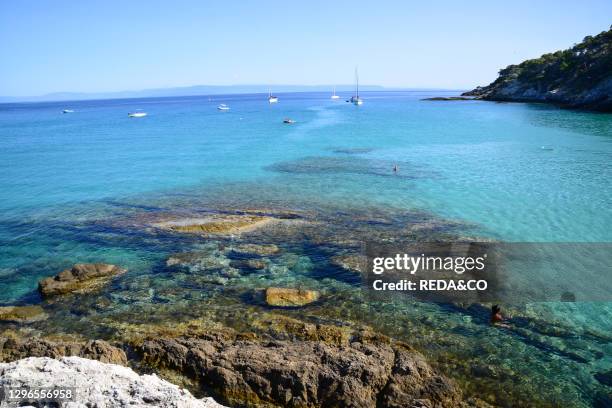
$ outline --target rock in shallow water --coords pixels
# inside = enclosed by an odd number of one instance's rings
[[[159,378],[155,375],[139,375],[129,368],[78,357],[64,357],[58,360],[44,357],[32,357],[9,363],[0,364],[0,387],[37,387],[41,388],[72,387],[76,390],[76,402],[71,403],[71,407],[145,406],[154,407],[182,407],[219,408],[223,407],[210,398],[196,399],[189,392]]]
[[[270,287],[266,289],[265,298],[267,304],[271,306],[290,307],[303,306],[319,299],[319,292],[311,290],[296,289],[288,288]]]
[[[210,215],[210,216],[199,218],[191,218],[161,222],[152,225],[156,227],[177,232],[210,235],[233,235],[253,231],[274,222],[276,219],[272,217],[256,215]]]
[[[49,316],[44,312],[43,308],[37,305],[31,305],[27,306],[12,306],[0,307],[0,322],[29,323],[46,319]]]
[[[39,291],[43,297],[50,297],[75,292],[81,293],[90,291],[98,288],[109,281],[114,276],[126,272],[126,270],[115,265],[109,264],[95,263],[97,264],[75,264],[72,268],[64,270],[54,277],[45,278],[39,282]]]

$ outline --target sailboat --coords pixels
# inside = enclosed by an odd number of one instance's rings
[[[355,71],[355,95],[351,97],[350,102],[354,104],[355,105],[362,105],[364,101],[360,98],[359,93],[359,81],[358,70],[356,66]]]
[[[338,99],[341,98],[337,95],[336,94],[336,88],[334,85],[333,91],[333,95],[332,93],[331,99]]]
[[[269,89],[268,102],[271,103],[277,103],[278,101],[278,97],[272,95],[271,93],[271,89]]]

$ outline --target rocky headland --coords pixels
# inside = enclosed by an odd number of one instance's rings
[[[612,112],[612,29],[593,36],[587,36],[579,43],[568,49],[542,55],[540,58],[527,60],[517,65],[511,65],[501,70],[497,79],[489,85],[477,88],[462,95],[492,101],[533,102],[542,102],[553,103],[564,107],[607,112]]]

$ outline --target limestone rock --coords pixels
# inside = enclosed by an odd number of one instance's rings
[[[43,388],[72,387],[76,392],[75,401],[68,404],[72,408],[133,406],[164,407],[223,408],[210,398],[196,399],[187,391],[159,378],[155,375],[139,375],[129,368],[77,357],[64,357],[58,360],[44,357],[32,357],[9,363],[0,363],[0,387],[38,387]]]

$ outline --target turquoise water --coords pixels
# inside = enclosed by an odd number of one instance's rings
[[[443,102],[419,101],[426,93],[368,93],[368,102],[358,109],[342,101],[333,102],[321,94],[288,94],[276,105],[263,104],[261,95],[177,98],[9,105],[0,105],[0,172],[0,209],[3,221],[52,213],[57,209],[80,202],[131,197],[143,193],[177,190],[226,182],[270,180],[292,176],[291,183],[303,183],[303,196],[333,201],[346,200],[423,209],[476,224],[500,239],[518,241],[612,241],[611,197],[612,119],[609,115],[566,111],[544,106],[479,102]],[[336,157],[349,163],[362,159],[365,170],[343,169],[344,162],[325,173],[289,168],[280,173],[269,168],[278,163],[318,157]],[[147,109],[149,117],[129,120],[126,113],[137,108]],[[372,148],[350,157],[333,149]],[[396,162],[402,177],[382,177]],[[223,101],[233,110],[221,113],[214,108]],[[281,123],[285,116],[298,121],[293,127]],[[75,114],[60,114],[64,106],[76,109]]]
[[[155,274],[168,255],[194,245],[191,239],[154,237],[138,231],[130,223],[134,220],[176,211],[270,206],[341,214],[368,214],[421,213],[461,227],[468,235],[520,242],[612,242],[612,115],[561,110],[550,106],[473,101],[443,102],[420,100],[435,94],[424,92],[364,93],[365,104],[359,107],[330,99],[326,93],[281,94],[279,104],[269,105],[263,95],[244,95],[0,105],[0,304],[39,302],[35,282],[77,262],[103,261],[127,266],[136,275]],[[532,373],[565,364],[561,352],[549,352],[542,343],[560,351],[573,346],[601,356],[578,366],[581,382],[576,385],[571,372],[548,373],[575,402],[597,387],[590,372],[610,369],[610,340],[590,340],[589,336],[544,338],[551,333],[496,338],[487,328],[454,311],[420,306],[405,312],[410,324],[421,319],[416,315],[432,313],[426,325],[450,326],[470,341],[469,352],[478,349],[478,339],[489,336],[514,357],[529,354],[529,364],[522,362]],[[534,316],[546,309],[571,333],[612,332],[610,303],[581,305],[551,304],[530,307]],[[131,120],[126,113],[143,108],[149,116]],[[228,112],[216,111],[221,102],[232,107]],[[281,123],[287,116],[297,121],[292,126]],[[599,278],[604,281],[610,278],[605,268]],[[74,114],[61,114],[66,107],[76,110]],[[457,339],[458,349],[469,347]],[[399,165],[398,175],[392,172],[393,165]],[[510,357],[499,356],[501,365]],[[408,220],[397,216],[398,225]],[[325,268],[316,276],[325,278]]]

